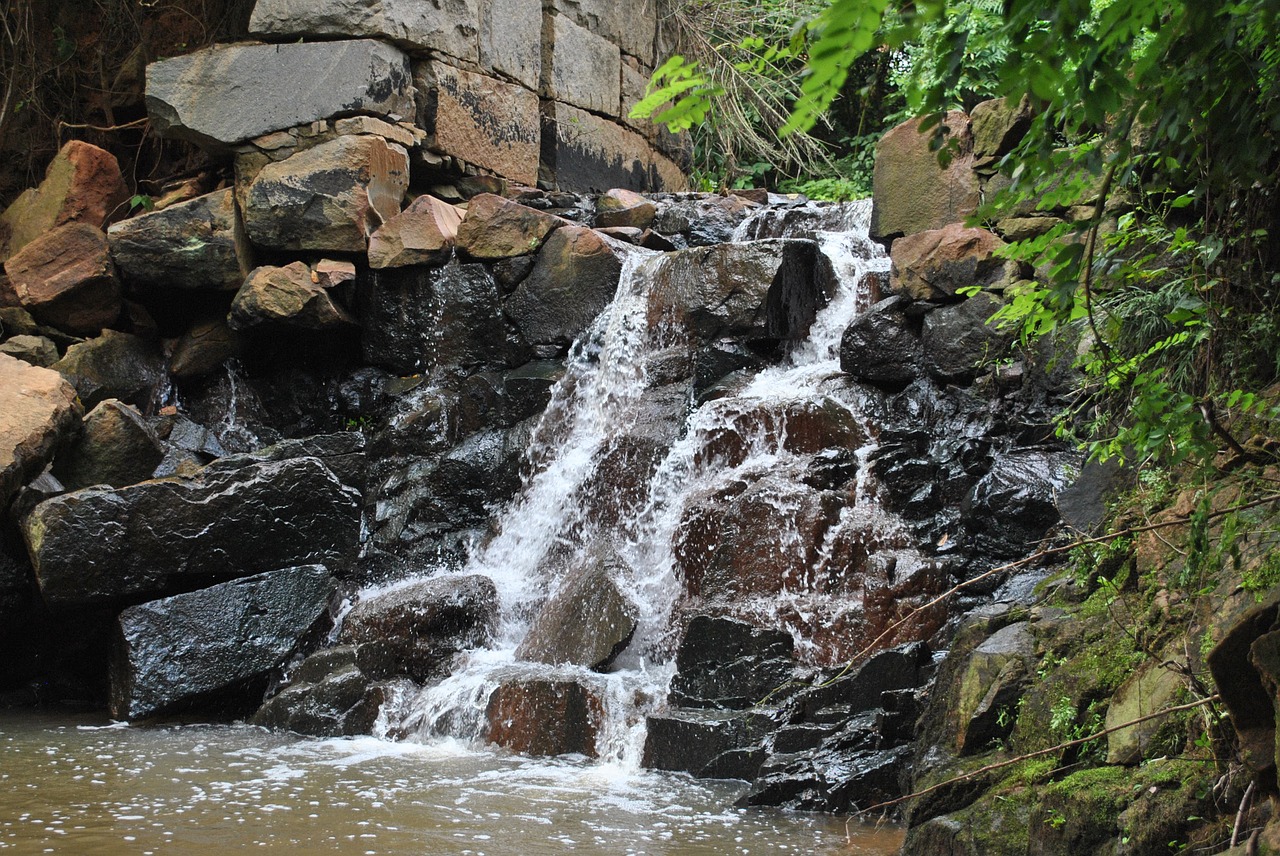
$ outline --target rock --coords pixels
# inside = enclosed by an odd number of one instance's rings
[[[368,113],[380,116],[411,117],[415,114],[414,91],[407,57],[395,48],[372,39],[313,43],[217,45],[194,53],[150,64],[147,68],[146,101],[153,128],[163,136],[185,139],[216,151],[256,137],[341,114]]]
[[[564,363],[557,360],[540,360],[527,363],[507,373],[504,378],[504,393],[510,418],[520,421],[541,413],[551,401],[553,387],[566,375]]]
[[[689,623],[677,653],[677,672],[672,681],[668,701],[673,706],[740,710],[751,708],[793,678],[793,640],[787,632],[757,628],[744,622],[729,618],[697,615]]]
[[[1022,241],[1037,237],[1064,223],[1061,219],[1055,217],[1039,216],[1030,217],[1012,217],[999,220],[996,225],[996,230],[1005,241],[1012,242]]]
[[[1024,555],[1059,519],[1053,497],[1070,482],[1070,474],[1079,466],[1079,457],[1076,453],[1029,449],[1012,451],[997,456],[990,469],[974,486],[962,502],[963,521],[978,549],[988,551],[989,557]]]
[[[1011,731],[1014,718],[1012,712],[1032,678],[1035,661],[1035,641],[1026,622],[1019,622],[1004,627],[978,646],[969,657],[958,680],[954,705],[959,727],[955,741],[955,749],[963,755],[975,754],[988,748],[991,742],[1005,736]]]
[[[165,379],[163,361],[152,345],[139,337],[111,330],[104,330],[101,336],[69,347],[61,360],[52,366],[71,382],[86,407],[93,407],[105,400],[114,398],[138,407],[146,413],[150,408],[155,391]]]
[[[617,289],[622,266],[619,250],[593,230],[578,226],[564,226],[550,235],[539,252],[535,266],[506,302],[505,310],[529,345],[550,344],[567,346],[577,339],[612,300]]]
[[[853,670],[840,672],[833,676],[822,675],[814,682],[815,686],[799,693],[794,702],[802,722],[818,722],[825,718],[824,713],[834,708],[841,710],[847,716],[863,713],[882,706],[885,694],[920,686],[923,680],[923,671],[930,661],[930,653],[927,646],[919,642],[915,642],[874,653]]]
[[[692,249],[668,254],[658,264],[649,296],[648,315],[650,327],[668,322],[707,342],[730,337],[750,340],[802,338],[819,309],[827,302],[831,289],[831,273],[812,242],[799,240],[768,240]]]
[[[572,21],[580,27],[588,29],[618,46],[623,52],[639,59],[641,63],[650,67],[655,65],[655,43],[657,19],[652,7],[622,5],[606,0],[551,0],[547,4],[547,9],[554,9],[557,15]]]
[[[285,327],[319,332],[342,330],[356,325],[358,321],[334,301],[325,287],[318,282],[319,278],[304,262],[294,262],[282,268],[267,266],[258,268],[251,273],[233,300],[229,317],[229,325],[232,330],[241,331],[263,326],[278,328]]]
[[[43,596],[50,605],[63,606],[110,603],[166,594],[197,581],[225,580],[304,563],[322,564],[338,573],[354,556],[360,531],[358,491],[345,485],[317,458],[298,458],[284,461],[252,464],[228,471],[202,471],[192,478],[154,480],[118,489],[92,487],[44,501],[22,523],[23,534]]]
[[[564,15],[552,15],[544,28],[541,84],[539,94],[547,98],[616,118],[620,110],[621,58],[618,46],[587,28],[578,25]]]
[[[512,751],[535,756],[578,754],[591,758],[598,757],[596,742],[604,720],[603,703],[595,691],[578,682],[531,679],[504,683],[489,698],[486,715],[488,725],[486,737],[489,741]]]
[[[688,179],[680,166],[657,150],[642,136],[593,113],[557,101],[544,101],[542,105],[542,145],[541,174],[552,177],[559,189],[580,192],[602,192],[610,188],[621,188],[639,191],[680,191],[688,188]]]
[[[542,75],[542,37],[543,15],[541,0],[488,0],[482,4],[479,47],[481,67],[490,69],[519,83],[526,89],[536,92]]]
[[[250,719],[251,724],[320,737],[333,737],[371,734],[380,708],[386,697],[383,687],[371,683],[355,664],[355,646],[338,646],[317,651],[306,658],[291,675],[292,683],[265,703]]]
[[[173,377],[184,380],[200,377],[213,373],[228,360],[240,354],[241,346],[238,335],[230,328],[224,316],[196,322],[179,339],[175,346],[169,365],[169,372]]]
[[[459,250],[475,259],[494,260],[523,255],[537,251],[550,233],[568,222],[560,218],[491,194],[483,194],[472,199],[457,234],[457,245]]]
[[[968,382],[1005,358],[1014,337],[1013,332],[1004,330],[988,319],[1003,305],[1000,299],[986,292],[981,292],[960,303],[938,308],[925,316],[921,335],[923,368],[934,378],[942,382]]]
[[[31,335],[16,335],[0,344],[0,354],[4,354],[39,367],[51,367],[59,358],[58,350],[54,342],[47,337]]]
[[[310,250],[365,253],[369,235],[400,211],[400,203],[408,186],[409,172],[408,156],[404,149],[375,136],[343,136],[263,167],[248,187],[245,229],[255,244],[277,250]]]
[[[695,776],[725,778],[730,776],[713,774],[721,771],[710,769],[715,761],[726,753],[758,747],[776,725],[772,715],[755,711],[739,712],[679,709],[662,716],[647,716],[646,738],[641,766],[645,768],[689,773]]]
[[[335,584],[324,566],[309,565],[268,572],[125,609],[120,615],[111,668],[111,713],[114,718],[128,720],[144,718],[262,675],[283,663],[302,637],[324,614]]]
[[[973,142],[974,167],[980,169],[994,164],[997,160],[1010,152],[1022,139],[1030,127],[1033,115],[1029,100],[1025,95],[1016,105],[1009,99],[999,98],[978,103],[970,113]]]
[[[106,485],[122,487],[149,479],[164,456],[164,449],[153,431],[136,409],[115,400],[107,400],[98,405],[84,417],[81,437],[54,461],[53,473],[69,491],[92,485]]]
[[[921,119],[912,119],[897,126],[885,134],[877,144],[873,177],[873,209],[870,228],[871,237],[879,239],[939,229],[949,224],[961,222],[976,210],[980,201],[978,180],[972,169],[972,140],[968,118],[962,112],[954,111],[946,115],[943,125],[945,138],[958,144],[948,167],[939,165],[938,152],[929,145],[933,131],[920,132]]]
[[[604,671],[630,642],[637,626],[638,609],[620,590],[613,576],[625,567],[616,558],[593,551],[588,553],[583,564],[571,572],[563,587],[541,608],[516,653],[517,659],[559,665],[568,664],[584,666],[597,671]]]
[[[597,203],[596,226],[601,227],[629,227],[642,230],[651,227],[657,215],[657,206],[636,192],[622,189],[612,189],[599,197]]]
[[[676,236],[691,246],[711,246],[717,244],[731,242],[738,227],[755,209],[739,196],[721,196],[713,194],[678,194],[657,199],[658,214],[652,228],[664,235]]]
[[[1183,672],[1187,667],[1185,654],[1174,651],[1170,656],[1144,662],[1114,693],[1107,708],[1105,727],[1109,729],[1176,705],[1186,688],[1186,679]],[[1152,757],[1175,754],[1181,750],[1186,733],[1179,734],[1177,723],[1170,717],[1160,717],[1114,731],[1107,736],[1107,764],[1135,765]]]
[[[840,349],[841,369],[855,379],[891,391],[900,390],[919,377],[923,367],[923,353],[918,322],[908,317],[904,311],[909,302],[899,294],[881,301],[855,317],[843,334]]]
[[[300,37],[310,39],[330,37],[383,39],[411,52],[433,51],[473,62],[478,62],[479,0],[449,0],[424,4],[415,0],[342,0],[320,6],[303,0],[258,0],[249,23],[250,34],[295,40]]]
[[[39,474],[53,457],[59,445],[71,437],[79,427],[82,411],[74,389],[56,372],[33,366],[0,353],[0,507],[7,507],[9,501],[22,485]]]
[[[357,646],[357,663],[366,674],[378,680],[401,675],[423,683],[448,675],[454,657],[461,651],[482,646],[488,641],[497,618],[497,592],[491,580],[482,576],[434,578],[396,587],[356,604],[344,621],[339,641]]]
[[[226,291],[238,289],[253,266],[251,250],[245,237],[232,189],[228,188],[114,224],[108,231],[112,256],[122,276],[131,286],[181,290],[194,289]]]
[[[863,808],[902,796],[901,777],[913,757],[910,747],[903,746],[887,750],[872,747],[852,751],[837,749],[801,756],[772,770],[767,763],[748,794],[739,800],[739,806],[778,806],[794,810],[821,811],[842,814],[854,813]]]
[[[454,245],[463,213],[453,206],[429,195],[419,197],[401,213],[392,217],[370,236],[368,254],[370,267],[376,269],[422,264],[428,265],[446,261]]]
[[[4,268],[20,304],[40,322],[77,335],[95,335],[118,318],[121,308],[120,284],[112,263],[105,234],[95,226],[78,222],[61,226],[31,241],[5,261]]]
[[[1205,659],[1215,686],[1229,712],[1232,726],[1238,737],[1242,759],[1252,770],[1264,772],[1277,766],[1275,696],[1268,692],[1267,684],[1275,681],[1271,674],[1273,637],[1278,611],[1276,602],[1272,601],[1253,607],[1235,619]],[[1264,666],[1269,674],[1262,674],[1255,663]]]
[[[944,300],[957,297],[957,289],[973,286],[1002,289],[1020,278],[1021,268],[1016,262],[998,257],[997,252],[1007,245],[987,230],[954,223],[939,229],[910,234],[893,242],[891,254],[890,290],[895,294],[904,293],[915,300]]]
[[[1063,522],[1079,532],[1094,535],[1098,534],[1106,516],[1108,503],[1123,489],[1130,484],[1134,474],[1133,470],[1125,467],[1118,459],[1114,458],[1104,462],[1089,459],[1083,465],[1071,484],[1056,494],[1055,503]]]
[[[105,150],[77,139],[64,144],[47,168],[44,179],[38,187],[24,191],[0,216],[0,260],[6,259],[32,241],[67,223],[77,222],[104,229],[109,221],[122,213],[129,194],[115,157]]]
[[[426,146],[433,151],[451,154],[477,166],[523,184],[533,185],[537,181],[541,142],[541,130],[537,95],[528,89],[487,76],[461,70],[437,61],[427,61],[415,67],[415,83],[420,93],[418,123],[428,134]]]

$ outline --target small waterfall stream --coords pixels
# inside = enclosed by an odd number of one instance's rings
[[[691,550],[715,550],[689,541],[690,509],[745,486],[778,527],[766,534],[782,577],[780,587],[738,591],[725,610],[763,626],[785,629],[794,636],[799,660],[817,666],[841,661],[864,641],[851,634],[862,602],[855,581],[843,580],[851,544],[899,567],[918,562],[895,519],[877,509],[866,456],[875,448],[875,429],[863,412],[860,390],[840,379],[838,354],[841,335],[853,316],[874,302],[866,272],[887,270],[888,259],[866,236],[870,204],[767,209],[740,225],[734,241],[789,237],[814,238],[835,272],[837,287],[807,333],[779,363],[695,400],[689,392],[680,403],[684,423],[647,474],[625,466],[634,436],[645,431],[658,381],[662,356],[681,344],[679,333],[648,323],[648,293],[667,256],[629,249],[615,299],[572,350],[565,376],[557,386],[527,453],[529,471],[519,496],[495,520],[493,537],[476,547],[461,574],[489,576],[497,588],[502,617],[491,647],[466,653],[449,678],[425,689],[405,688],[382,709],[381,733],[419,742],[482,735],[490,693],[506,681],[531,677],[576,681],[594,688],[606,714],[596,747],[602,762],[638,768],[645,738],[645,717],[660,710],[673,672],[679,611],[692,602],[716,601],[715,593],[692,591],[684,572]],[[516,652],[543,604],[567,583],[570,569],[608,550],[613,581],[635,606],[638,626],[628,646],[604,674],[582,667],[521,662]],[[829,421],[858,441],[852,455],[855,488],[840,496],[814,553],[806,523],[815,492],[800,480],[823,452],[811,435]]]

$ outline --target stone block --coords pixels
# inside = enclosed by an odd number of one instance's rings
[[[513,80],[531,90],[538,90],[542,71],[542,36],[543,16],[541,0],[483,0],[479,45],[481,66]]]
[[[300,38],[331,37],[384,39],[412,53],[427,50],[474,62],[479,59],[478,42],[480,15],[478,0],[328,0],[319,4],[313,0],[257,0],[248,29],[254,35],[292,39]]]
[[[548,7],[574,23],[617,45],[622,52],[638,58],[645,65],[653,67],[656,61],[655,44],[658,19],[657,0],[640,0],[630,3],[621,3],[614,0],[549,0]]]
[[[619,115],[621,99],[621,57],[617,45],[574,23],[565,16],[553,15],[544,26],[541,95],[588,110],[614,117]]]
[[[687,177],[676,163],[655,150],[642,136],[602,117],[560,102],[544,102],[543,107],[541,177],[554,182],[559,189],[580,192],[601,192],[613,188],[641,191],[682,191],[688,189]]]
[[[130,285],[159,288],[237,290],[252,267],[252,253],[245,235],[232,189],[228,188],[115,224],[107,231],[113,258],[122,276]]]

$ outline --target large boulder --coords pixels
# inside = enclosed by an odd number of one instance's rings
[[[539,252],[535,266],[507,301],[505,310],[529,344],[554,344],[564,346],[571,344],[609,303],[617,290],[622,264],[617,246],[590,229],[578,226],[565,226],[552,233]]]
[[[563,588],[542,607],[516,653],[518,659],[557,665],[568,664],[584,666],[596,670],[605,670],[630,642],[637,626],[638,609],[621,591],[613,576],[619,566],[616,560],[593,552],[566,582]]]
[[[157,389],[165,378],[163,360],[155,346],[140,337],[112,330],[104,330],[101,336],[70,346],[60,360],[52,366],[71,382],[86,407],[93,407],[105,400],[114,398],[136,406],[149,413]]]
[[[1009,99],[999,98],[978,103],[971,112],[974,162],[975,168],[981,169],[993,166],[997,160],[1010,152],[1025,135],[1029,129],[1034,116],[1029,99],[1024,97],[1016,103]]]
[[[476,259],[495,260],[525,255],[537,251],[550,233],[569,222],[560,218],[514,202],[493,194],[481,194],[471,200],[457,234],[458,250]]]
[[[425,193],[412,202],[406,209],[383,224],[370,237],[368,255],[370,267],[376,269],[443,262],[447,260],[452,250],[463,214],[458,208]]]
[[[922,369],[923,355],[918,323],[904,312],[910,302],[900,295],[894,295],[879,302],[854,318],[843,334],[840,347],[840,368],[855,379],[889,390],[900,390],[919,377]]]
[[[320,281],[321,277],[303,262],[294,262],[284,267],[263,266],[253,271],[245,281],[232,303],[229,319],[231,329],[240,331],[260,326],[292,328],[320,332],[353,328],[357,322],[332,296]]]
[[[985,750],[993,740],[1006,736],[1013,727],[1011,714],[1032,679],[1035,661],[1035,641],[1026,621],[1005,626],[975,648],[966,661],[957,680],[954,705],[958,729],[954,737],[956,750],[962,754],[972,754]]]
[[[400,212],[400,204],[408,187],[409,173],[408,154],[402,147],[378,136],[353,135],[343,136],[263,167],[248,187],[245,229],[255,244],[275,250],[313,250],[362,253],[367,250],[369,234]]]
[[[52,498],[38,505],[22,522],[23,533],[45,601],[58,606],[110,603],[168,594],[198,581],[225,580],[298,564],[322,564],[337,573],[354,557],[360,530],[360,493],[342,483],[320,459],[304,457],[280,461],[249,464],[235,469],[204,469],[192,477],[154,480],[118,489],[93,487]]]
[[[152,428],[135,408],[114,400],[107,400],[98,405],[84,417],[82,434],[77,442],[57,457],[52,471],[66,489],[73,490],[92,485],[106,485],[122,487],[149,479],[164,456],[164,449]]]
[[[959,289],[974,286],[1003,289],[1020,278],[1021,269],[1019,263],[997,256],[1006,243],[989,231],[954,223],[941,228],[908,235],[894,241],[891,252],[890,290],[895,294],[903,293],[915,300],[946,300],[956,298]]]
[[[455,655],[464,650],[484,645],[490,638],[497,616],[497,592],[492,580],[479,575],[435,578],[395,587],[359,602],[344,619],[340,642],[357,646],[356,664],[375,680],[404,675],[421,683],[447,676]]]
[[[252,266],[252,252],[244,235],[232,188],[227,188],[114,224],[108,231],[112,256],[123,278],[132,286],[185,290],[192,289],[232,290],[239,288]]]
[[[621,188],[639,191],[680,191],[688,189],[688,179],[683,169],[671,159],[659,152],[641,135],[592,112],[557,101],[543,101],[542,106],[542,153],[541,168],[544,175],[552,176],[559,189],[580,192],[602,192],[611,188]]]
[[[794,676],[794,640],[784,631],[763,629],[733,618],[698,615],[689,622],[677,654],[677,672],[671,683],[669,703],[675,706],[740,710],[752,707],[789,682]]]
[[[981,292],[960,303],[937,308],[924,318],[921,336],[923,366],[930,375],[941,382],[968,382],[983,371],[988,371],[1006,357],[1015,334],[1002,328],[990,318],[1002,305],[1002,300],[988,292]]]
[[[301,0],[259,0],[254,7],[249,26],[250,34],[294,40],[301,38],[374,38],[389,41],[408,51],[430,50],[473,62],[478,61],[479,0],[448,0],[444,2],[424,3],[419,0],[341,0],[322,4]]]
[[[757,747],[774,730],[776,723],[772,716],[761,712],[728,711],[699,709],[677,709],[660,716],[648,716],[642,764],[644,768],[683,772],[702,777],[729,778],[713,768],[715,761],[733,753],[743,753]]]
[[[529,679],[504,683],[490,695],[486,712],[488,741],[519,753],[537,756],[578,754],[593,758],[598,756],[597,739],[604,723],[604,705],[596,691],[576,681]]]
[[[580,25],[563,15],[553,15],[544,30],[542,68],[543,73],[540,94],[545,97],[600,114],[617,117],[620,109],[621,57],[618,45]]]
[[[103,229],[113,217],[121,215],[129,194],[115,157],[106,151],[83,141],[74,140],[65,144],[51,162],[40,185],[24,192],[0,215],[0,261],[7,258],[33,240],[66,223],[78,222]]]
[[[60,443],[72,436],[79,426],[82,411],[74,388],[56,372],[37,367],[0,353],[0,506],[7,506],[9,500],[24,483],[39,474],[53,457]]]
[[[140,719],[261,676],[281,665],[303,636],[324,615],[335,587],[327,569],[316,564],[272,571],[124,609],[120,615],[111,668],[111,714],[119,720]]]
[[[951,161],[944,167],[939,162],[939,152],[931,143],[936,129],[921,132],[922,119],[912,119],[897,126],[884,135],[877,144],[873,177],[873,209],[869,233],[874,238],[888,238],[941,228],[948,224],[962,221],[977,210],[980,199],[978,179],[972,168],[972,140],[968,117],[962,112],[954,111],[946,115],[941,129]]]
[[[147,67],[146,99],[153,126],[162,136],[181,138],[217,150],[276,131],[307,124],[336,115],[354,113],[407,117],[415,113],[414,92],[408,58],[395,47],[371,39],[314,43],[217,45],[194,53],[153,63]]]
[[[5,261],[4,268],[20,304],[40,322],[75,335],[96,335],[106,326],[116,321],[121,311],[121,288],[109,250],[106,235],[95,226],[78,222],[59,227],[33,240]]]

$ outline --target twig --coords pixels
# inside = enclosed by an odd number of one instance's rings
[[[1209,697],[1146,715],[1102,730],[1093,734],[1047,748],[988,765],[965,774],[944,781],[919,791],[891,800],[875,804],[859,811],[859,813],[867,813],[884,809],[934,792],[948,786],[973,779],[991,772],[1033,759],[1089,743],[1120,730],[1131,727],[1152,719],[1207,705],[1219,700],[1220,696],[1215,694]]]
[[[101,126],[90,124],[83,124],[69,123],[61,121],[58,122],[59,130],[64,129],[73,129],[92,130],[102,132],[111,132],[128,129],[141,126],[146,124],[150,121],[148,117],[145,117],[126,123],[108,126]]]
[[[1251,781],[1243,794],[1235,820],[1229,847],[1233,848],[1237,846],[1244,819],[1252,797],[1255,787],[1255,782]]]

